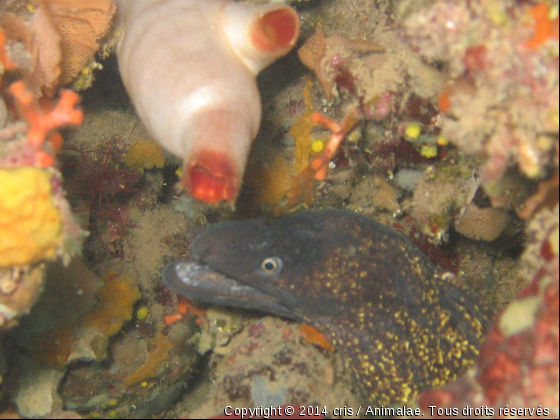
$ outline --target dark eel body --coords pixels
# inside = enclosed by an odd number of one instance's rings
[[[465,371],[478,356],[478,351],[487,329],[487,310],[458,279],[431,263],[423,253],[404,236],[365,216],[343,210],[316,210],[297,213],[270,222],[263,219],[223,223],[210,227],[192,243],[194,261],[178,261],[169,263],[162,276],[170,288],[186,297],[211,303],[259,310],[310,324],[323,332],[341,353],[354,378],[355,385],[361,394],[372,405],[405,404],[421,390],[440,386]]]

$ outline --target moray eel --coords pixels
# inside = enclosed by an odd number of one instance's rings
[[[476,359],[488,325],[488,311],[456,277],[431,263],[425,255],[404,236],[365,216],[347,211],[329,209],[300,212],[270,221],[263,219],[222,223],[210,227],[192,243],[194,261],[176,261],[168,264],[163,273],[164,282],[174,291],[189,298],[206,302],[263,311],[312,325],[325,334],[341,354],[354,379],[355,386],[367,403],[379,406],[408,403],[420,390],[441,386],[464,372]]]

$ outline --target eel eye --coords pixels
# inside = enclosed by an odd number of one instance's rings
[[[269,257],[264,259],[261,263],[260,267],[262,271],[266,274],[270,275],[279,273],[283,267],[283,264],[281,259],[277,257]]]

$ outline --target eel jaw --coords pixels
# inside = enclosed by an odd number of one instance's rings
[[[217,272],[208,266],[194,261],[179,260],[169,263],[164,269],[162,275],[165,284],[175,292],[190,299],[201,301],[206,303],[271,313],[279,316],[297,321],[303,320],[291,310],[281,303],[279,299]]]
[[[239,190],[240,182],[240,178],[231,159],[224,153],[218,151],[208,150],[201,150],[195,157],[185,163],[181,184],[186,187],[193,197],[203,202],[211,204],[216,204],[222,201],[235,202]]]

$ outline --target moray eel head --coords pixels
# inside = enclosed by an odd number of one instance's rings
[[[298,213],[270,221],[262,219],[222,223],[210,227],[192,243],[194,261],[178,261],[170,263],[164,270],[164,281],[175,291],[187,297],[211,303],[257,310],[308,323],[322,331],[341,353],[354,377],[356,387],[366,401],[372,404],[385,405],[406,403],[421,390],[442,385],[463,372],[476,358],[487,327],[487,311],[458,279],[431,263],[423,253],[405,237],[365,216],[342,210],[317,210]]]

